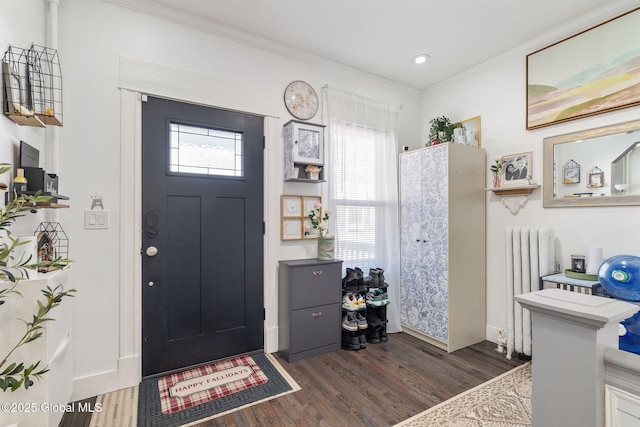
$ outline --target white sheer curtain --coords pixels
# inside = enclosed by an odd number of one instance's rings
[[[401,332],[401,326],[398,306],[400,297],[399,258],[399,237],[397,175],[398,147],[397,141],[398,127],[397,122],[398,108],[352,93],[326,87],[322,90],[328,129],[327,143],[329,194],[329,208],[332,213],[331,223],[336,240],[335,249],[336,258],[343,260],[343,269],[359,267],[367,277],[371,268],[382,268],[387,283],[390,302],[387,312],[387,332]]]

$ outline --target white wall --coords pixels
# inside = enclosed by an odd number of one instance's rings
[[[422,135],[428,135],[429,119],[446,114],[453,122],[481,115],[481,144],[487,153],[487,169],[496,160],[504,155],[533,151],[533,180],[542,185],[542,138],[637,119],[640,112],[640,108],[636,107],[530,131],[525,130],[526,82],[525,56],[553,42],[629,9],[640,2],[623,2],[617,1],[587,16],[580,17],[563,27],[542,35],[539,39],[497,57],[424,91],[422,115]],[[589,246],[602,246],[605,258],[624,253],[640,255],[640,228],[637,223],[640,207],[543,208],[541,188],[532,194],[527,205],[515,216],[503,207],[499,197],[487,192],[487,339],[495,340],[497,329],[506,329],[505,238],[505,227],[512,225],[548,225],[554,229],[556,236],[556,257],[562,268],[570,268],[570,254],[587,254]],[[486,186],[492,187],[491,175],[488,171]]]
[[[185,88],[175,97],[212,104],[222,107],[236,107],[227,103],[229,95],[224,86],[240,88],[239,99],[251,92],[254,99],[241,101],[250,111],[252,102],[257,110],[273,112],[276,126],[275,140],[268,141],[266,167],[276,176],[265,200],[269,207],[267,248],[275,248],[274,260],[315,257],[315,242],[279,242],[279,207],[281,194],[321,194],[322,186],[282,182],[282,143],[280,137],[281,125],[291,119],[282,102],[282,93],[289,82],[298,79],[308,81],[320,95],[322,85],[346,89],[394,105],[402,105],[400,144],[405,145],[420,139],[420,92],[322,60],[295,52],[274,53],[224,39],[196,29],[198,21],[193,25],[182,25],[133,11],[101,0],[62,0],[60,7],[60,37],[59,48],[64,80],[64,126],[61,133],[61,174],[60,192],[70,196],[72,208],[63,212],[61,220],[69,237],[74,267],[75,286],[78,290],[74,310],[76,399],[91,396],[126,385],[126,380],[117,379],[121,368],[119,312],[126,309],[121,300],[130,287],[139,287],[141,283],[120,282],[120,274],[124,267],[120,255],[120,227],[130,226],[119,215],[122,203],[120,191],[121,163],[121,104],[119,83],[132,80],[127,64],[157,64],[157,72],[139,76],[138,85],[144,86],[166,71],[169,75],[183,69],[185,74],[167,91],[180,87]],[[108,230],[86,231],[83,227],[83,211],[89,208],[93,193],[102,194],[106,210],[110,210],[110,226]],[[275,293],[276,262],[266,266],[267,290]],[[190,87],[190,76],[209,77],[208,82],[201,87]],[[267,312],[267,322],[273,326],[274,314]],[[133,188],[134,183],[126,182],[124,188]],[[322,122],[318,115],[312,122]],[[136,324],[122,326],[127,330]]]
[[[8,2],[2,5],[2,10],[0,14],[0,47],[4,55],[9,46],[27,49],[34,43],[38,45],[45,45],[45,13],[44,2],[35,2]],[[7,118],[0,118],[0,163],[10,163],[16,165],[18,161],[19,144],[22,139],[40,150],[43,155],[46,147],[45,138],[45,129],[19,126]],[[45,220],[43,212],[18,219],[15,225],[11,227],[11,232],[16,235],[27,234],[32,234],[39,223]],[[10,185],[15,174],[15,169],[0,176],[0,181]],[[0,191],[0,203],[4,203],[5,191]]]
[[[63,0],[60,5],[59,51],[64,81],[64,126],[60,131],[60,171],[60,192],[70,196],[71,208],[60,213],[60,220],[70,240],[70,255],[75,261],[72,277],[78,293],[74,301],[74,342],[76,399],[107,392],[124,384],[118,377],[120,358],[122,291],[142,284],[120,279],[122,270],[120,228],[132,224],[123,224],[119,215],[123,203],[120,188],[132,189],[134,182],[121,183],[121,137],[120,58],[158,64],[158,69],[176,69],[211,77],[211,86],[192,88],[185,94],[202,93],[202,99],[225,99],[224,83],[255,89],[255,104],[274,112],[277,136],[282,125],[291,118],[282,103],[282,92],[290,81],[300,79],[311,83],[318,91],[325,84],[363,94],[390,104],[403,106],[399,144],[419,149],[426,139],[429,118],[444,114],[455,120],[482,115],[482,146],[487,149],[487,163],[505,154],[534,151],[534,179],[541,183],[543,137],[637,118],[640,109],[635,108],[529,132],[524,130],[525,82],[524,56],[544,42],[514,50],[451,79],[421,94],[411,89],[296,52],[273,49],[262,50],[200,31],[193,25],[181,25],[98,0]],[[605,257],[622,252],[638,253],[638,229],[632,225],[640,207],[543,209],[538,190],[518,216],[512,216],[493,195],[488,195],[487,220],[488,321],[489,339],[494,328],[502,328],[506,325],[503,234],[505,225],[530,224],[551,225],[557,233],[559,258],[566,267],[571,253],[585,253],[589,245],[603,246]],[[0,43],[28,46],[32,41],[44,45],[44,6],[35,2],[10,2],[4,5],[0,19]],[[277,175],[265,201],[272,207],[279,206],[280,194],[321,194],[323,187],[281,183],[282,145],[277,137],[275,145],[267,147],[267,168]],[[23,139],[44,150],[46,137],[42,130],[18,127],[4,117],[0,121],[0,161],[10,161],[18,141]],[[269,240],[266,247],[276,249],[275,259],[315,257],[314,242],[279,242],[279,218],[272,215],[267,222]],[[100,193],[111,216],[109,230],[88,231],[83,228],[83,212],[90,207],[92,194]],[[276,265],[267,265],[267,289],[273,291]],[[29,233],[41,219],[23,226]],[[136,327],[125,323],[124,330]]]

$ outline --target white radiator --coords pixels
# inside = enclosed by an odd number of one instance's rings
[[[507,358],[511,359],[512,352],[532,356],[531,339],[531,317],[529,311],[521,307],[519,303],[514,300],[513,296],[538,290],[540,277],[550,274],[553,270],[554,258],[554,233],[550,227],[541,227],[515,226],[506,228],[506,252],[507,310]]]

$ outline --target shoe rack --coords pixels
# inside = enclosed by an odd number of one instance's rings
[[[365,349],[368,344],[377,344],[388,340],[386,331],[387,319],[387,306],[389,302],[387,290],[388,286],[384,278],[384,270],[380,268],[371,268],[366,279],[362,270],[357,267],[353,269],[347,268],[342,283],[342,320],[341,324],[342,332],[341,345],[343,349],[354,351]]]

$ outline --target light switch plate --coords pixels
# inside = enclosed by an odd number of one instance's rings
[[[85,210],[85,229],[109,229],[109,218],[107,210]]]

